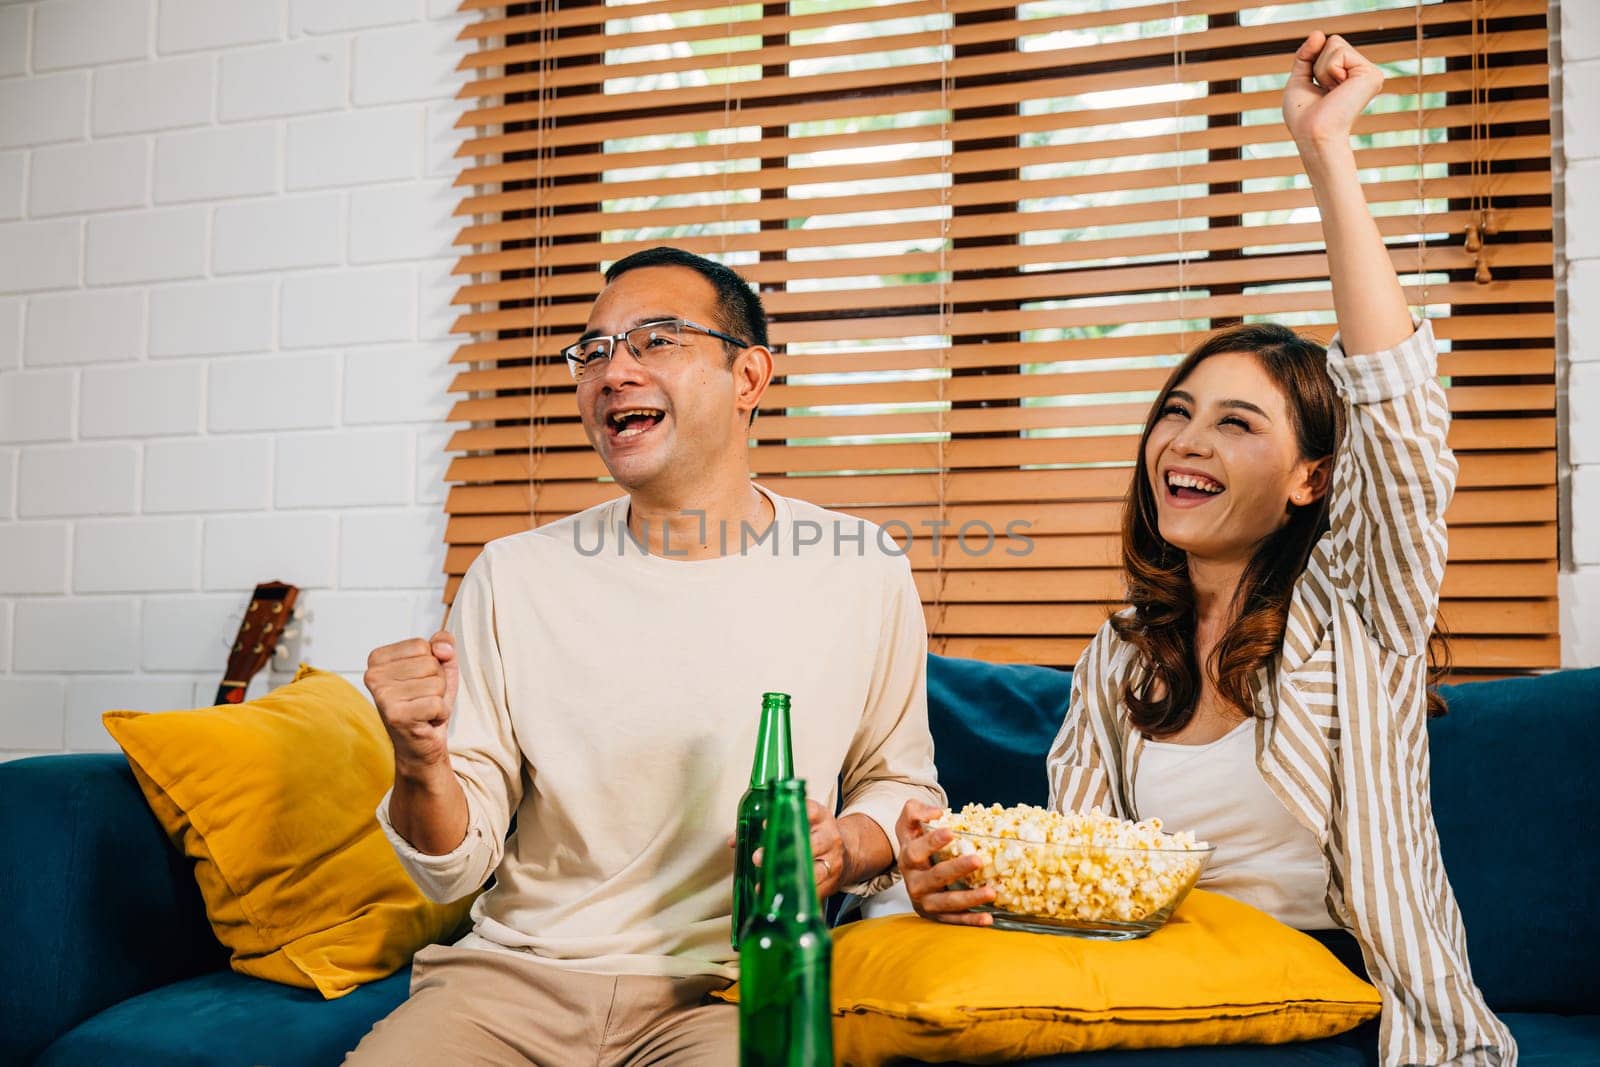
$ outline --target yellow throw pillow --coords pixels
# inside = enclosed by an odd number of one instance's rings
[[[107,711],[102,722],[126,754],[146,799],[174,845],[195,861],[195,873],[215,935],[231,950],[234,971],[317,991],[330,1000],[405,966],[415,951],[455,931],[470,907],[471,898],[441,906],[427,901],[406,874],[375,820],[375,809],[393,781],[392,748],[375,709],[356,689],[337,675],[302,666],[293,682],[245,704],[158,713]]]
[[[1350,1029],[1379,1014],[1380,998],[1375,988],[1354,976],[1316,940],[1226,896],[1195,890],[1163,928],[1145,939],[1121,943],[940,924],[910,914],[856,922],[834,930],[832,997],[836,1062],[854,1067],[876,1067],[902,1057],[928,1062],[1000,1063],[1046,1055],[1104,1049],[1240,1044],[1273,1044],[1327,1037]]]

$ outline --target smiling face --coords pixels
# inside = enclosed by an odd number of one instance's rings
[[[1299,433],[1285,395],[1254,354],[1225,351],[1201,360],[1168,393],[1146,439],[1142,463],[1154,498],[1161,539],[1197,558],[1220,563],[1249,560],[1261,543],[1288,522],[1292,507],[1313,503],[1326,491],[1328,460],[1301,455]]]
[[[771,360],[765,349],[743,348],[731,364],[722,341],[697,331],[684,330],[679,350],[641,362],[625,344],[617,344],[603,370],[587,375],[577,386],[577,400],[585,432],[616,482],[631,493],[647,492],[668,501],[684,499],[686,490],[721,476],[748,477],[746,428],[750,414],[770,378]],[[721,320],[715,287],[693,269],[680,266],[648,266],[625,272],[604,288],[590,312],[586,333],[609,336],[648,322],[677,317],[719,329]]]

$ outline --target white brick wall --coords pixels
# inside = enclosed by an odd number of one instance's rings
[[[134,670],[139,653],[138,601],[122,597],[77,598],[39,598],[20,601],[16,606],[13,641],[13,670],[19,673],[40,672],[98,673]]]
[[[202,206],[101,216],[88,220],[85,281],[92,285],[189,279],[204,277],[208,213]]]
[[[213,269],[218,273],[257,272],[339,264],[342,258],[343,199],[337,195],[314,195],[266,199],[219,207],[215,215]]]
[[[158,51],[164,53],[224,49],[229,46],[280,40],[283,36],[284,0],[160,0],[157,45]]]
[[[425,116],[418,106],[326,114],[291,125],[286,158],[288,188],[307,189],[356,185],[413,178],[420,172]]]
[[[414,306],[416,275],[412,268],[405,267],[300,275],[284,280],[281,297],[281,343],[290,348],[369,342],[401,341],[412,337],[416,328]]]
[[[197,437],[185,440],[152,442],[145,449],[143,506],[146,512],[191,512],[263,510],[270,505],[272,440],[267,437],[239,438]]]
[[[413,434],[406,430],[376,430],[278,436],[275,487],[276,506],[287,508],[314,507],[335,508],[352,505],[394,505],[412,500]],[[306,477],[306,471],[316,468],[316,477]]]
[[[225,665],[230,644],[246,605],[237,593],[203,596],[169,596],[148,598],[143,603],[143,622],[139,666],[144,672],[209,672],[216,683],[222,681],[218,662]]]
[[[409,575],[408,585],[425,586],[431,575],[439,573],[444,565],[445,518],[441,510],[413,510],[347,513],[341,521],[340,554],[340,586],[347,589],[385,589],[393,587],[395,575]]]
[[[80,213],[138,206],[146,201],[148,190],[148,145],[141,140],[131,139],[46,148],[33,151],[29,179],[29,213],[35,217]]]
[[[0,298],[0,371],[15,369],[21,365],[22,305],[21,300]]]
[[[17,677],[0,677],[0,748],[10,751],[53,750],[61,748],[64,740],[64,707],[67,684],[61,679]]]
[[[338,592],[316,596],[315,623],[308,631],[304,654],[307,659],[335,671],[360,674],[365,668],[368,653],[375,644],[388,643],[422,633],[416,623],[419,615],[416,597],[392,593],[350,593]]]
[[[200,200],[212,200],[276,192],[277,186],[279,130],[271,124],[245,127],[226,127],[163,135],[157,141],[155,161],[155,200],[160,203]]]
[[[225,121],[320,112],[341,106],[347,95],[349,43],[337,38],[316,38],[271,47],[233,52],[221,58],[219,117]]]
[[[0,519],[9,519],[15,517],[15,476],[18,450],[14,448],[0,448]]]
[[[213,60],[204,56],[107,67],[94,72],[91,129],[95,137],[204,125],[210,120],[213,107]]]
[[[364,34],[356,38],[353,86],[353,99],[358,105],[447,98],[453,94],[452,77],[440,58],[457,54],[455,27],[447,23],[421,22],[394,29]],[[419,77],[417,72],[431,72],[435,78]]]
[[[419,346],[392,348],[386,346],[351,352],[346,358],[343,397],[344,420],[348,424],[420,422],[430,418],[437,409],[438,397],[443,395],[459,366],[452,368],[448,362],[451,346],[445,342]]]
[[[144,437],[162,435],[194,434],[200,430],[204,388],[205,367],[191,363],[139,364],[86,369],[82,374],[79,422],[81,437]]]
[[[1565,162],[1564,205],[1566,271],[1564,284],[1567,315],[1566,391],[1568,484],[1571,525],[1571,568],[1561,576],[1560,589],[1564,664],[1571,666],[1600,665],[1600,418],[1594,413],[1600,405],[1600,230],[1600,113],[1593,105],[1600,81],[1600,5],[1581,0],[1561,0],[1560,76],[1563,88],[1557,139]]]
[[[335,515],[281,512],[233,517],[216,517],[206,520],[202,585],[206,590],[221,591],[253,587],[264,573],[269,573],[304,590],[335,587],[339,531]],[[403,571],[397,568],[386,577],[392,585]],[[415,585],[426,586],[434,580],[432,575]]]
[[[447,397],[453,220],[459,44],[456,4],[411,0],[28,0],[0,4],[0,755],[110,746],[98,718],[109,707],[155,710],[210,702],[253,584],[278,577],[299,584],[310,616],[301,650],[309,662],[358,676],[372,646],[439,625]]]
[[[24,293],[78,285],[81,262],[82,222],[75,220],[44,222],[19,222],[0,227],[0,293]],[[5,105],[0,100],[0,117]]]
[[[31,22],[31,10],[17,5],[0,9],[0,78],[24,73],[27,69]]]
[[[214,361],[211,366],[207,427],[214,432],[262,431],[327,428],[338,422],[339,372],[340,356],[336,353],[307,354],[287,354]]]
[[[292,0],[291,13],[291,26],[294,31],[312,34],[321,34],[407,22],[417,19],[420,13],[418,0]]]
[[[0,153],[0,221],[22,218],[24,212],[24,200],[26,155],[21,152]]]
[[[24,362],[30,366],[125,361],[139,358],[144,352],[144,293],[131,289],[84,290],[39,296],[29,301],[24,332]]]
[[[71,517],[128,514],[136,512],[139,453],[137,446],[119,444],[85,445],[37,446],[22,450],[19,455],[18,496],[17,514],[21,518],[46,517]]]
[[[57,0],[52,3],[39,4],[35,12],[32,47],[32,68],[41,71],[61,68],[89,66],[144,57],[147,51],[151,13],[149,5],[118,0]]]
[[[65,592],[67,587],[68,555],[71,527],[64,523],[41,523],[16,523],[0,526],[0,584],[10,592],[21,594],[56,594]]]
[[[150,320],[149,353],[154,357],[210,355],[263,351],[274,347],[276,283],[269,278],[234,281],[220,281],[155,289],[150,292]]]
[[[459,220],[451,217],[456,194],[447,181],[381,187],[352,193],[350,199],[350,258],[356,262],[386,262],[448,256]]]
[[[0,298],[0,371],[15,369],[21,365],[22,300]]]
[[[160,711],[188,707],[193,701],[193,685],[187,681],[155,677],[130,676],[108,678],[82,677],[72,679],[66,694],[65,723],[65,744],[68,749],[80,751],[116,751],[116,746],[104,729],[101,718],[106,710]]]
[[[0,440],[13,443],[72,440],[75,376],[71,371],[30,371],[0,376]]]
[[[14,76],[0,83],[0,148],[79,140],[85,135],[88,114],[89,76],[85,71],[38,77]]]
[[[200,520],[192,518],[139,518],[80,522],[74,530],[73,585],[77,594],[187,591],[194,590],[199,543]]]

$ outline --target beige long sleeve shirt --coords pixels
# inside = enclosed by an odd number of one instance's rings
[[[1414,1064],[1507,1065],[1516,1063],[1516,1044],[1472,981],[1461,917],[1443,867],[1430,801],[1426,715],[1427,648],[1447,555],[1445,515],[1458,467],[1445,442],[1450,415],[1437,376],[1434,336],[1427,322],[1397,348],[1373,355],[1347,355],[1336,338],[1328,357],[1328,370],[1348,410],[1347,438],[1335,464],[1329,526],[1293,592],[1282,651],[1256,678],[1255,761],[1279,802],[1316,838],[1329,867],[1326,903],[1331,916],[1360,940],[1370,975],[1383,996],[1380,1051],[1385,1067]],[[1065,811],[1099,805],[1136,818],[1131,790],[1144,743],[1123,711],[1123,694],[1140,669],[1137,651],[1106,625],[1086,649],[1074,672],[1070,707],[1048,761],[1052,804]]]
[[[870,523],[768,493],[776,515],[770,534],[726,530],[727,555],[698,562],[647,554],[626,532],[626,497],[545,527],[492,542],[468,570],[450,618],[463,674],[450,730],[451,762],[468,798],[469,828],[463,844],[445,856],[420,854],[392,830],[385,797],[378,818],[403,864],[427,896],[455,900],[495,878],[473,907],[474,929],[463,944],[531,954],[587,972],[737,976],[737,958],[729,943],[733,857],[726,841],[748,782],[763,691],[791,693],[794,764],[812,799],[873,818],[893,845],[896,818],[908,798],[941,805],[926,714],[924,618],[907,561]]]

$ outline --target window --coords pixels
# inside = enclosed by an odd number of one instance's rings
[[[595,504],[618,493],[584,439],[558,348],[579,333],[605,266],[633,251],[665,242],[725,261],[759,285],[772,317],[779,376],[753,429],[752,466],[770,488],[874,520],[909,542],[935,652],[1069,666],[1119,597],[1117,523],[1143,416],[1167,369],[1212,328],[1267,317],[1328,340],[1334,327],[1314,206],[1277,108],[1290,53],[1313,27],[1345,34],[1389,72],[1390,87],[1358,125],[1358,163],[1412,302],[1436,321],[1461,466],[1443,608],[1459,670],[1501,672],[1557,666],[1554,309],[1545,0],[1319,0],[1308,2],[1078,0],[732,3],[691,0],[496,6],[463,32],[481,46],[463,62],[473,138],[464,145],[461,314],[452,449],[447,597],[483,543]],[[1032,549],[1005,534],[1018,521]]]

